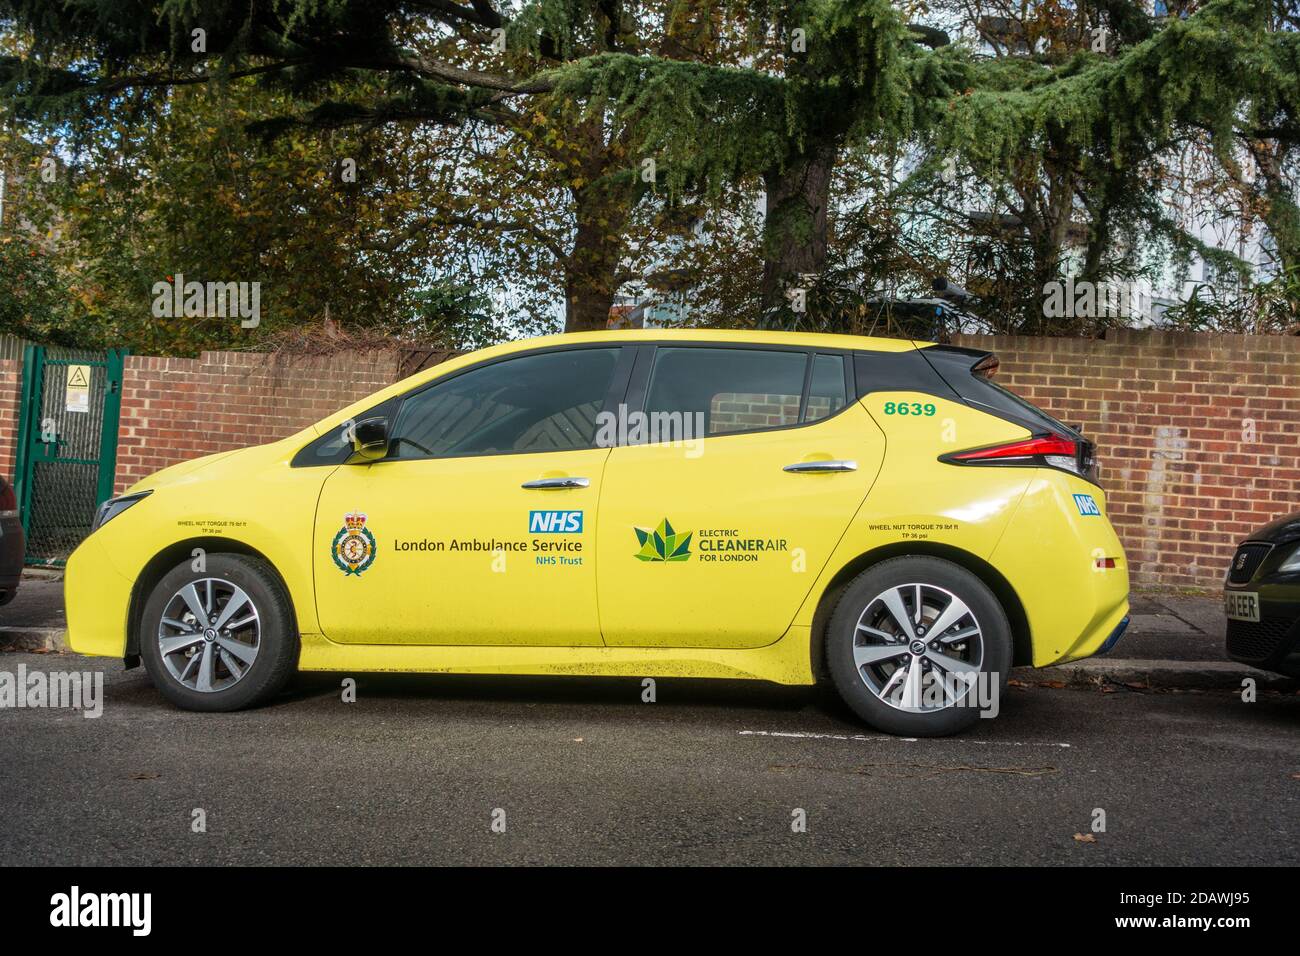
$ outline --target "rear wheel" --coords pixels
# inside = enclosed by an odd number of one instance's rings
[[[282,688],[297,666],[298,645],[288,598],[271,566],[258,558],[233,554],[210,554],[203,571],[195,571],[188,560],[172,569],[155,585],[145,605],[138,636],[142,660],[155,686],[172,702],[185,709],[204,711],[232,711],[267,700]]]
[[[991,694],[1000,694],[1005,688],[1012,657],[1012,640],[1006,614],[996,597],[979,578],[961,566],[935,557],[892,558],[862,572],[842,593],[826,632],[826,659],[837,690],[846,703],[866,722],[882,731],[910,736],[942,736],[960,731],[977,721]]]

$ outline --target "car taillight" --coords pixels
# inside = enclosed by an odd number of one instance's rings
[[[17,502],[15,493],[13,487],[5,482],[0,482],[0,516],[7,517],[12,517],[17,515]]]
[[[940,460],[955,464],[1009,466],[1043,466],[1057,468],[1092,480],[1093,456],[1091,443],[1049,434],[940,456]]]

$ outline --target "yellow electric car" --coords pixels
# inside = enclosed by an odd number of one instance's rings
[[[142,661],[162,695],[184,708],[222,712],[265,701],[297,670],[753,678],[793,685],[831,679],[850,708],[877,729],[911,735],[951,734],[989,711],[1014,664],[1048,665],[1106,651],[1127,623],[1128,583],[1125,555],[1107,518],[1091,442],[991,381],[998,361],[987,352],[899,340],[791,333],[646,330],[575,334],[515,342],[468,354],[399,382],[286,439],[167,467],[106,504],[65,570],[69,640],[77,652]]]

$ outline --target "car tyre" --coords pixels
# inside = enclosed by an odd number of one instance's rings
[[[834,684],[843,701],[866,723],[886,733],[917,737],[948,736],[970,727],[981,715],[981,695],[971,696],[976,688],[1001,695],[1005,689],[1011,664],[1013,644],[1007,615],[996,596],[977,576],[954,562],[928,556],[890,558],[861,572],[842,592],[826,631],[826,661]]]
[[[152,589],[143,610],[138,635],[141,658],[154,685],[169,701],[186,710],[213,712],[235,711],[266,701],[281,690],[296,670],[299,646],[290,600],[273,566],[261,559],[244,554],[207,554],[204,571],[195,571],[188,559],[167,572]]]

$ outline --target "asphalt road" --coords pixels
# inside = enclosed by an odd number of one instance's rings
[[[999,717],[956,739],[912,741],[870,734],[823,692],[735,682],[659,681],[657,703],[641,703],[641,684],[633,680],[359,676],[357,703],[342,703],[337,676],[303,678],[277,703],[252,712],[203,716],[173,709],[158,696],[141,670],[73,655],[0,654],[0,670],[101,670],[106,674],[103,715],[93,720],[67,710],[0,709],[0,864],[509,864],[1300,864],[1300,696],[1266,691],[1253,704],[1228,691],[1109,691],[1034,686],[1012,687]],[[1095,807],[1105,811],[1106,830],[1081,843],[1074,835],[1090,834]],[[791,832],[794,810],[806,811],[807,832]],[[206,833],[192,832],[193,810],[205,814]],[[505,833],[492,832],[493,811],[505,812]]]

